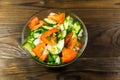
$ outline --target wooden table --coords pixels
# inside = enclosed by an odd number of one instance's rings
[[[120,80],[120,0],[63,0],[11,0],[0,0],[0,80]],[[24,52],[20,46],[21,36],[22,29],[29,18],[34,14],[45,8],[53,8],[70,10],[71,11],[77,15],[83,20],[87,27],[89,36],[88,43],[87,47],[82,55],[77,61],[70,65],[66,67],[56,69],[52,69],[44,67],[37,63],[29,56]]]

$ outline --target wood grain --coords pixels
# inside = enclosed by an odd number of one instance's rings
[[[85,8],[90,9],[88,8],[93,9],[104,9],[102,8],[107,9],[119,9],[120,7],[120,1],[118,0],[75,0],[77,1],[69,0],[58,0],[60,1],[56,0],[33,0],[35,1],[31,0],[20,0],[22,1],[16,0],[18,1],[14,0],[1,0],[0,2],[2,3],[0,3],[2,6],[6,5],[4,6],[9,5],[20,5],[25,6],[29,7],[28,6],[32,7],[36,7],[49,8],[68,8],[66,9],[70,8],[74,8],[87,9]],[[74,3],[75,5],[72,4]]]
[[[120,0],[68,0],[0,0],[0,80],[17,80],[15,79],[22,80],[74,80],[80,80],[81,78],[84,80],[120,80],[120,27]],[[45,68],[47,67],[42,66],[33,60],[29,55],[25,53],[21,47],[21,33],[24,26],[30,17],[37,12],[46,8],[50,9],[51,8],[64,9],[72,12],[82,19],[85,24],[89,34],[88,43],[87,47],[82,55],[79,59],[72,64],[66,67],[55,69]]]
[[[79,63],[77,62],[76,62],[77,64],[72,65],[67,67],[61,68],[56,69],[46,68],[35,62],[33,59],[27,58],[22,59],[20,58],[14,59],[16,58],[10,59],[11,58],[4,59],[0,58],[0,64],[1,62],[0,68],[0,72],[4,72],[5,73],[0,73],[0,76],[2,80],[10,80],[8,79],[16,80],[16,77],[20,79],[18,80],[49,80],[47,79],[52,80],[64,80],[65,77],[69,78],[68,76],[72,77],[73,78],[80,77],[85,80],[102,80],[100,79],[107,80],[119,80],[120,78],[119,76],[120,74],[119,72],[109,72],[109,70],[107,71],[105,69],[109,68],[109,66],[106,66],[110,63],[107,63],[107,60],[106,62],[107,64],[101,63],[103,62],[98,63],[99,69],[101,69],[99,73],[99,71],[95,71],[96,65],[97,60],[96,59],[92,60],[89,59],[89,63],[88,61],[84,59],[85,60],[80,59],[83,61],[81,64],[87,64],[83,66],[77,65]],[[87,68],[94,68],[94,70],[90,71],[92,70],[84,70],[85,66]],[[101,72],[103,65],[105,65],[107,65],[105,66],[107,67],[104,66],[103,70],[105,70],[106,71]],[[99,59],[99,61],[103,61],[106,59]],[[91,65],[89,64],[90,62],[91,64]],[[111,61],[113,62],[112,59]]]

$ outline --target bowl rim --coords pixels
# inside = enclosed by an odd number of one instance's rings
[[[22,45],[25,41],[24,42],[25,38],[24,37],[25,31],[28,26],[28,24],[33,17],[38,14],[42,11],[50,11],[48,10],[52,11],[56,11],[55,10],[67,13],[75,17],[81,24],[84,31],[85,36],[84,34],[85,37],[84,44],[82,48],[82,49],[79,50],[79,54],[71,61],[67,63],[63,64],[51,65],[40,62],[33,57],[29,52],[29,51],[24,49],[26,53],[27,54],[28,54],[33,58],[34,58],[35,61],[40,64],[44,66],[54,68],[63,67],[68,65],[74,62],[82,55],[85,50],[87,46],[88,40],[88,32],[86,27],[84,23],[81,19],[81,18],[77,16],[77,15],[72,12],[68,10],[60,9],[43,9],[39,11],[32,15],[26,22],[22,30],[22,34],[21,38],[22,36],[21,43]]]

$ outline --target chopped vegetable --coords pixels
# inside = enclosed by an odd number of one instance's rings
[[[71,29],[72,26],[73,28],[73,18],[71,16],[67,16],[65,19],[63,24],[65,29],[68,30],[66,29]]]
[[[48,38],[45,37],[47,37],[54,33],[60,31],[56,28],[52,28],[54,29],[51,29],[47,31],[41,35],[41,39],[44,43],[49,44],[52,42],[46,39]]]
[[[39,20],[38,17],[33,17],[29,24],[29,28],[31,29],[35,26],[39,24]]]
[[[78,42],[78,48],[81,49],[83,45],[83,43],[82,42]]]
[[[54,21],[48,18],[45,18],[44,21],[49,24],[53,24],[53,25],[57,23],[57,22]]]
[[[32,56],[35,56],[35,54],[32,50],[31,44],[27,42],[25,43],[21,46],[24,46],[22,47],[29,51]]]
[[[73,25],[73,32],[78,33],[81,28],[80,24],[78,23],[80,22],[75,22]]]
[[[77,56],[77,52],[72,49],[64,48],[62,52],[62,62],[66,62],[64,63],[69,62],[72,60]]]
[[[67,44],[70,40],[73,34],[72,33],[68,33],[65,39],[65,44]]]
[[[43,25],[45,23],[41,20],[40,20],[36,17],[35,17],[30,21],[29,26],[29,27],[31,30],[35,30]]]
[[[45,49],[40,57],[41,60],[45,61],[47,59],[49,52],[48,53],[47,49]]]
[[[58,23],[63,23],[63,22],[65,18],[65,13],[60,13],[62,14],[59,14],[57,19]]]
[[[50,40],[52,44],[56,44],[56,41],[57,37],[56,36],[52,36]]]
[[[34,49],[33,47],[32,51],[40,58],[42,54],[45,47],[45,44],[43,43],[38,44]]]
[[[73,49],[77,43],[77,39],[78,38],[75,37],[71,38],[67,46],[68,48]]]
[[[57,43],[55,44],[49,44],[48,47],[48,51],[52,54],[60,54],[60,53],[62,50],[64,46],[64,40],[65,39],[61,40]]]
[[[65,13],[60,13],[62,14],[53,14],[48,16],[48,19],[55,21],[59,23],[62,23],[64,21],[65,17]]]
[[[43,25],[45,23],[41,20],[40,20],[38,25],[35,26],[31,29],[34,30],[35,30]]]

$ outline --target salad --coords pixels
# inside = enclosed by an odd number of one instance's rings
[[[31,19],[28,25],[30,31],[29,35],[26,40],[22,45],[24,49],[25,48],[37,61],[44,63],[53,65],[60,64],[64,64],[69,62],[73,60],[78,56],[79,52],[83,45],[83,43],[81,39],[83,35],[82,36],[83,30],[81,23],[77,20],[74,19],[69,15],[63,12],[58,12],[60,13],[48,13],[50,14],[43,19],[40,19],[37,17],[36,16]]]

